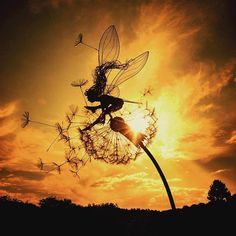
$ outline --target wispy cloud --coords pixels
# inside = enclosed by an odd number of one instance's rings
[[[5,104],[1,107],[0,108],[0,119],[3,118],[7,117],[13,114],[16,109],[17,103],[18,102],[13,101],[11,102],[10,102],[6,104]]]
[[[235,144],[236,142],[236,130],[234,130],[231,135],[231,137],[227,140],[226,141],[227,144]]]

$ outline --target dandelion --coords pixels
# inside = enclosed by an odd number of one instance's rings
[[[141,133],[125,133],[117,132],[115,125],[112,119],[107,123],[103,126],[96,125],[90,130],[80,132],[80,138],[83,144],[86,151],[90,157],[101,160],[107,163],[114,164],[127,164],[131,160],[135,160],[141,153],[141,148],[137,144],[142,141],[145,145],[149,145],[153,139],[157,131],[156,126],[157,120],[155,116],[155,111],[149,109],[144,109],[141,107],[131,110],[123,111],[123,115],[124,119],[120,118],[122,120],[128,122],[135,122],[134,115],[134,111],[138,114],[143,114],[140,119],[144,119],[147,124],[145,130]]]

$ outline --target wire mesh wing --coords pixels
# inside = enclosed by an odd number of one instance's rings
[[[118,86],[107,85],[105,89],[105,94],[117,97],[119,97],[120,93],[120,90]]]
[[[101,65],[106,62],[110,61],[114,61],[118,59],[119,54],[120,50],[120,45],[118,35],[114,25],[112,25],[106,29],[101,38],[99,43],[98,58],[99,65]]]
[[[111,94],[112,90],[119,86],[121,84],[134,76],[141,71],[145,64],[146,64],[149,54],[148,50],[135,58],[128,61],[128,65],[127,69],[123,70],[120,70],[116,76],[114,78],[111,83],[106,89],[105,93],[107,94]]]

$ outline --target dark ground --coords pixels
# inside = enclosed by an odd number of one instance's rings
[[[0,197],[1,231],[7,230],[7,234],[1,234],[6,235],[17,232],[17,234],[33,234],[55,235],[59,233],[69,235],[139,235],[161,235],[173,233],[190,235],[218,235],[220,234],[225,235],[230,234],[234,235],[236,226],[236,195],[234,195],[227,201],[219,201],[212,203],[193,205],[189,207],[186,206],[181,209],[163,211],[159,211],[138,209],[120,209],[117,205],[110,203],[99,205],[91,205],[84,207],[74,204],[69,199],[59,200],[53,197],[42,199],[38,206],[7,197]]]

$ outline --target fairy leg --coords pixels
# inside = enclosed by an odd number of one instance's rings
[[[111,106],[110,106],[106,109],[106,113],[109,114],[116,111],[120,110],[123,106],[124,102],[123,100],[119,98],[115,98],[113,102],[111,104]]]
[[[96,111],[96,110],[101,108],[100,104],[99,106],[84,106],[86,109],[92,111],[94,114]]]
[[[99,123],[105,124],[103,123],[105,123],[105,119],[106,113],[104,112],[102,113],[101,113],[99,117],[92,123],[83,129],[82,130],[82,131],[86,131],[89,130],[95,125]]]

